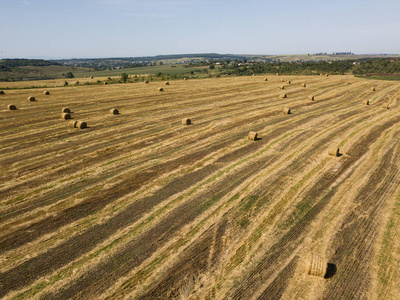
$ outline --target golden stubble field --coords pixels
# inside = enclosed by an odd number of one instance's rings
[[[11,299],[278,299],[398,299],[400,288],[399,272],[400,234],[400,83],[357,79],[350,76],[272,76],[261,76],[172,81],[169,86],[154,82],[116,85],[49,88],[50,95],[43,95],[43,89],[6,90],[0,101],[0,298]],[[86,121],[89,127],[85,129],[69,128],[69,120],[60,119],[63,106],[71,109],[72,120]],[[257,132],[259,137],[255,142],[246,138],[250,130]],[[340,156],[327,155],[332,146],[340,148]],[[191,118],[192,125],[182,125],[182,118]],[[110,108],[118,108],[121,114],[111,115]],[[17,110],[7,110],[9,104],[16,104]],[[283,108],[291,108],[291,114],[283,114]],[[389,110],[381,106],[389,102]],[[37,101],[27,101],[33,95]]]

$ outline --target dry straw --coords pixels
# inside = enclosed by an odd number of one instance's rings
[[[314,96],[308,96],[308,100],[314,101],[315,100]]]
[[[248,135],[248,139],[254,141],[258,138],[257,137],[258,133],[256,132],[250,131]]]
[[[287,94],[281,94],[280,97],[283,98],[287,98]]]
[[[83,121],[77,121],[76,126],[76,128],[82,129],[87,128],[87,123]]]
[[[62,113],[71,113],[70,109],[68,108],[62,108]]]
[[[324,277],[327,271],[328,264],[320,257],[314,254],[309,254],[307,257],[305,267],[305,272],[309,275],[321,277]]]
[[[336,147],[333,147],[328,150],[328,154],[332,156],[337,156],[335,157],[339,156],[339,153],[340,149]]]
[[[371,87],[370,89],[371,91],[375,91],[377,89],[375,87]]]
[[[283,113],[286,114],[291,114],[291,109],[286,107],[287,108],[283,108]]]
[[[68,113],[62,113],[61,115],[62,119],[67,120],[67,119],[71,119],[71,115]]]
[[[191,120],[187,118],[184,118],[182,121],[182,125],[190,125],[191,124]]]
[[[29,99],[27,100],[32,101],[36,101],[35,97],[31,96],[27,98]]]
[[[17,109],[15,105],[11,104],[9,104],[8,107],[9,110],[16,110]]]
[[[51,92],[47,91],[42,92],[45,94],[43,95],[50,95],[50,93]]]
[[[120,114],[119,113],[118,109],[114,108],[112,108],[111,110],[110,108],[110,113],[114,115]]]
[[[369,100],[364,100],[363,103],[365,105],[369,105]]]

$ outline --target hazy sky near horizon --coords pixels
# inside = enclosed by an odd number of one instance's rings
[[[321,52],[333,52],[350,51],[357,54],[390,53],[400,53],[400,0],[338,0],[332,1],[318,0],[288,0],[284,1],[258,0],[205,0],[201,1],[179,0],[0,0],[0,58],[76,58],[149,56],[167,54],[200,53],[249,54],[303,54]]]

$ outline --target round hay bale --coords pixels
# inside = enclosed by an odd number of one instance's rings
[[[315,100],[314,96],[308,96],[308,100],[314,101]]]
[[[279,76],[281,74],[277,73],[276,72],[276,76]]]
[[[188,80],[188,78],[186,77],[184,77],[184,80]]]
[[[111,110],[110,108],[110,113],[114,115],[120,114],[119,113],[118,109],[114,108],[112,108]]]
[[[82,129],[87,128],[87,123],[83,121],[77,121],[76,126],[76,128]]]
[[[252,76],[256,76],[256,74],[252,74]]]
[[[106,82],[103,82],[104,85],[108,85],[108,82],[104,81]]]
[[[351,84],[351,82],[347,82],[347,85]]]
[[[285,94],[281,94],[280,97],[283,98],[287,98],[287,95]]]
[[[71,115],[68,113],[62,113],[61,115],[62,119],[67,120],[67,119],[71,119]]]
[[[77,126],[76,126],[78,121],[74,120],[70,122],[69,125],[70,128],[77,128]]]
[[[182,125],[190,125],[191,124],[191,120],[187,118],[184,118],[182,121]]]
[[[167,81],[166,83],[165,81],[165,85],[169,85],[171,84]]]
[[[381,107],[385,109],[389,109],[389,104],[387,103],[383,103]]]
[[[4,91],[0,90],[0,94],[5,94]]]
[[[325,74],[326,77],[330,76],[328,75],[330,74]]]
[[[160,87],[159,86],[158,91],[163,91],[163,89],[164,88]]]
[[[376,91],[376,88],[375,87],[371,87],[370,90],[372,91]]]
[[[306,87],[306,83],[302,83],[301,87],[302,85],[302,87]]]
[[[364,100],[363,103],[365,105],[369,105],[369,100]]]
[[[291,114],[291,109],[289,108],[283,108],[283,113],[286,114]]]
[[[323,76],[323,73],[320,73],[320,76]]]
[[[327,272],[328,264],[320,257],[314,254],[309,254],[307,257],[305,266],[305,270],[306,274],[314,276],[323,277],[324,277]]]
[[[27,98],[29,99],[28,100],[32,102],[37,100],[34,98],[36,97],[31,96]]]
[[[93,79],[95,77],[91,76],[90,75],[90,79]]]
[[[71,113],[70,109],[68,108],[62,108],[62,113]]]
[[[282,85],[280,88],[280,89],[284,90],[285,88],[286,87]]]
[[[248,135],[248,139],[254,141],[258,138],[257,137],[258,133],[256,132],[250,131]]]
[[[281,79],[280,82],[285,82],[285,80],[283,79]]]
[[[15,105],[11,104],[9,104],[8,107],[9,110],[16,110],[17,109]]]
[[[264,81],[268,81],[268,78],[264,78]]]
[[[289,80],[286,82],[289,84],[291,84],[291,81]]]
[[[147,80],[144,81],[145,84],[149,84],[149,81]]]
[[[47,91],[42,92],[45,94],[43,95],[50,95],[50,93],[51,92]]]
[[[335,157],[339,156],[340,152],[339,153],[340,149],[336,147],[333,147],[328,150],[328,154],[332,156],[337,156]]]

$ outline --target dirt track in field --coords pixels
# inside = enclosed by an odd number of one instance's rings
[[[396,299],[400,280],[399,270],[400,232],[394,224],[400,224],[400,142],[400,83],[357,79],[349,76],[268,76],[269,80],[257,76],[247,77],[173,81],[160,92],[156,89],[161,83],[53,88],[47,97],[42,90],[8,90],[0,98],[0,276],[0,298],[81,299],[347,299]],[[311,252],[331,266],[328,278],[308,275],[306,258]],[[90,127],[82,130],[68,128],[69,121],[61,119],[61,107],[71,107],[73,120],[85,120]],[[281,77],[292,84],[284,83],[287,99],[280,98]],[[328,148],[340,147],[340,157],[328,156]],[[248,131],[257,131],[260,138],[254,142],[247,139]],[[120,110],[120,115],[110,115],[109,110],[114,107]],[[193,125],[183,126],[181,120],[188,117]],[[293,114],[283,115],[283,107],[290,107]],[[19,110],[8,111],[7,104],[15,104]],[[29,102],[26,97],[33,95],[39,101]],[[383,102],[389,102],[389,109],[380,108]],[[370,100],[370,106],[363,105],[363,100]],[[315,95],[315,101],[306,100],[311,95]]]

